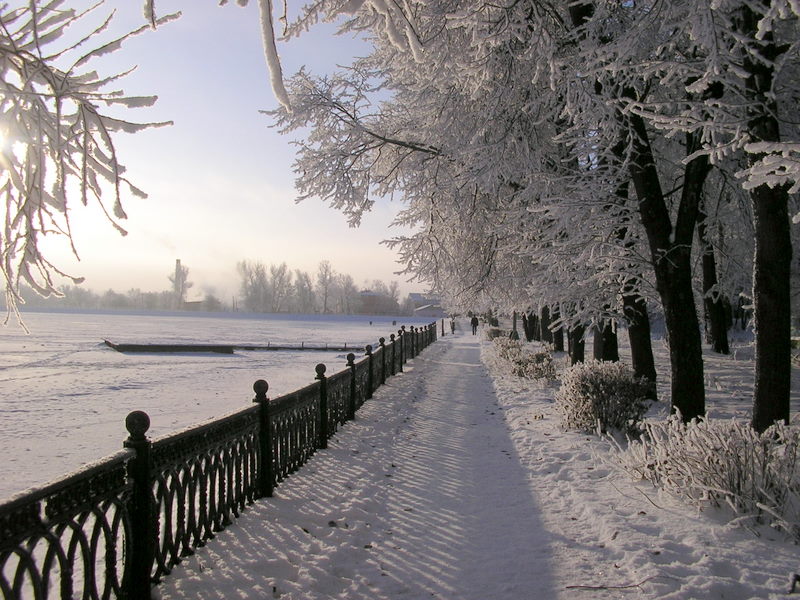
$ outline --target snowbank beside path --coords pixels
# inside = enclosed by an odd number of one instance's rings
[[[600,598],[717,599],[788,598],[792,575],[800,569],[800,549],[772,530],[764,528],[759,539],[753,533],[725,524],[729,516],[712,510],[701,513],[665,494],[660,494],[648,484],[636,483],[615,469],[610,459],[608,443],[597,437],[561,431],[552,400],[555,388],[541,387],[536,383],[502,375],[500,366],[493,363],[493,354],[485,344],[483,352],[521,464],[528,473],[542,510],[541,518],[551,538],[558,598]]]
[[[608,444],[595,437],[560,431],[552,402],[554,388],[503,374],[494,364],[487,344],[468,334],[446,337],[408,364],[407,373],[391,378],[359,412],[309,463],[279,486],[274,497],[251,506],[236,523],[179,566],[157,589],[162,598],[217,598],[352,599],[437,598],[446,600],[580,598],[781,598],[789,589],[790,575],[800,568],[799,549],[766,530],[763,538],[726,526],[720,514],[701,514],[626,478],[606,462]]]

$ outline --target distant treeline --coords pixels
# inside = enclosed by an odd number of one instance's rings
[[[277,265],[266,265],[260,262],[241,261],[237,266],[240,282],[239,292],[235,298],[223,299],[210,291],[192,300],[186,300],[187,290],[193,285],[188,280],[188,269],[181,266],[183,281],[176,285],[175,276],[169,275],[170,289],[157,292],[145,292],[135,287],[123,293],[110,289],[101,293],[76,285],[64,285],[59,288],[62,296],[42,297],[29,288],[21,289],[25,308],[69,308],[102,309],[226,311],[275,313],[378,314],[411,315],[414,310],[413,302],[407,297],[401,302],[398,283],[394,280],[388,284],[375,279],[359,289],[351,276],[335,272],[328,261],[322,261],[315,275],[298,269],[292,270],[284,263]]]

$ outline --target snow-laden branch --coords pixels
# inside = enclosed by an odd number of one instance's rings
[[[271,83],[273,91],[277,99],[286,110],[291,110],[291,105],[289,97],[284,85],[282,68],[277,49],[273,21],[273,12],[272,0],[258,0],[262,40],[266,62],[269,70]]]
[[[94,203],[122,235],[126,233],[119,222],[127,217],[121,203],[124,189],[136,196],[145,197],[144,193],[129,182],[115,150],[114,135],[119,132],[135,133],[149,127],[162,126],[170,123],[140,123],[104,114],[100,106],[139,107],[152,105],[156,98],[152,96],[135,97],[107,87],[125,74],[101,76],[92,70],[83,70],[95,58],[118,50],[127,39],[144,31],[148,26],[141,27],[109,42],[98,43],[99,36],[107,29],[111,17],[104,18],[88,35],[76,41],[70,39],[66,29],[77,22],[92,18],[102,2],[82,12],[48,10],[54,5],[35,0],[20,8],[0,7],[0,123],[0,194],[3,210],[3,233],[0,237],[0,263],[8,311],[15,312],[21,299],[20,286],[25,283],[41,295],[59,294],[54,276],[65,276],[78,283],[81,278],[68,276],[43,254],[42,240],[46,237],[63,237],[77,257],[70,224],[71,204],[77,189],[77,197],[84,205]],[[162,25],[178,15],[156,19],[153,3],[146,5],[154,25]],[[55,67],[57,63],[73,65],[66,70]]]

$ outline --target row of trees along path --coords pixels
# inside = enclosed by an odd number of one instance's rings
[[[440,291],[449,311],[549,309],[578,339],[587,325],[613,330],[615,321],[628,325],[635,370],[643,375],[650,351],[646,327],[648,306],[662,308],[670,346],[671,402],[686,420],[705,414],[704,366],[695,290],[701,290],[716,350],[726,351],[721,315],[726,301],[752,300],[756,337],[753,425],[759,431],[789,418],[792,242],[791,218],[800,184],[800,163],[797,159],[800,56],[800,4],[795,0],[652,0],[637,2],[447,2],[439,0],[401,5],[380,0],[312,2],[297,11],[260,1],[265,52],[279,108],[267,112],[280,132],[297,137],[295,170],[298,199],[323,199],[357,225],[379,197],[402,198],[403,207],[394,222],[408,230],[387,242],[397,250],[406,273]],[[9,218],[0,264],[11,309],[15,311],[23,282],[43,295],[53,293],[57,267],[45,256],[40,231],[61,232],[71,241],[67,192],[75,183],[84,205],[97,198],[111,220],[124,218],[120,189],[142,195],[123,175],[110,134],[135,132],[157,124],[133,123],[104,115],[99,105],[141,106],[155,100],[103,89],[120,78],[82,70],[90,59],[122,46],[116,43],[100,45],[75,62],[67,77],[55,64],[67,49],[88,47],[105,25],[73,47],[63,36],[78,17],[66,12],[51,20],[39,1],[2,12],[4,47],[13,48],[5,81],[17,151],[7,153],[8,185],[3,188]],[[317,22],[338,22],[347,34],[361,34],[369,48],[333,74],[317,74],[306,68],[284,81],[272,26],[280,23],[282,40],[307,34]],[[142,0],[148,26],[155,28],[174,17],[156,14],[156,2]],[[178,294],[187,282],[178,268],[172,281]],[[116,192],[109,198],[103,182]]]

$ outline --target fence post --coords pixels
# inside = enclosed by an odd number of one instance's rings
[[[445,335],[445,322],[444,317],[441,321],[441,334],[443,338]]]
[[[405,334],[404,336],[405,330],[405,326],[401,326],[401,328],[398,332],[399,339],[400,345],[399,349],[400,353],[399,364],[399,372],[403,373],[403,366],[405,359],[404,349],[405,341],[404,342]]]
[[[356,374],[355,357],[354,353],[347,353],[347,365],[350,369],[351,376],[350,385],[350,393],[348,411],[348,418],[351,420],[355,419],[356,409]]]
[[[253,385],[253,389],[256,395],[252,402],[259,404],[259,418],[258,463],[259,497],[272,497],[274,490],[274,475],[272,449],[272,430],[271,426],[270,403],[267,397],[268,382],[260,378]]]
[[[150,417],[144,411],[133,411],[126,416],[125,425],[130,436],[123,442],[123,447],[133,449],[137,455],[128,463],[128,475],[132,481],[132,491],[128,506],[131,523],[130,533],[131,537],[131,549],[130,570],[127,582],[127,598],[150,598],[152,585],[151,573],[155,555],[156,531],[156,517],[152,492],[152,484],[150,476],[151,466],[151,442],[145,435],[150,426]]]
[[[325,373],[327,368],[322,362],[314,367],[317,374],[315,378],[320,381],[320,424],[318,446],[319,449],[326,449],[328,437],[328,425],[329,421],[328,414],[327,383]]]
[[[365,349],[368,360],[368,371],[367,388],[366,399],[371,399],[373,394],[374,380],[373,361],[372,346],[368,344]]]
[[[393,377],[396,373],[396,344],[395,342],[396,338],[395,334],[390,334],[390,338],[392,351],[391,356],[391,374]]]
[[[385,338],[380,336],[379,341],[381,356],[381,374],[380,385],[384,385],[386,381],[386,357]]]

